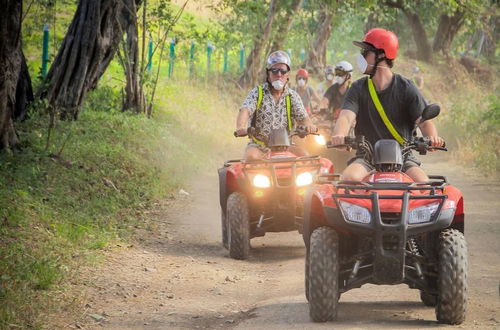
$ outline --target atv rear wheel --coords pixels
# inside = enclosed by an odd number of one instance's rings
[[[221,210],[221,219],[222,237],[222,243],[224,248],[229,249],[228,240],[227,223],[225,214],[224,210]]]
[[[238,192],[232,192],[228,198],[226,212],[226,219],[228,239],[228,245],[230,257],[234,259],[241,259],[239,260],[247,259],[249,255],[250,243],[250,237],[249,214],[248,202],[246,196]]]
[[[439,323],[452,324],[461,324],[465,319],[467,303],[467,266],[468,262],[467,251],[467,245],[464,236],[460,231],[453,229],[447,229],[442,231],[440,235],[439,254],[438,279],[438,296],[436,308],[436,316]]]
[[[339,275],[339,241],[338,236],[335,230],[329,227],[319,227],[313,231],[310,241],[309,256],[309,278],[308,285],[310,318],[315,322],[324,322],[332,320],[336,318],[339,295],[338,281]]]
[[[305,295],[307,300],[309,301],[309,270],[310,266],[309,255],[308,251],[306,249],[305,264]]]
[[[434,295],[421,290],[420,293],[420,298],[424,305],[430,307],[435,307],[437,304],[437,295]]]

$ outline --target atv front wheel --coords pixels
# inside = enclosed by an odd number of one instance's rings
[[[339,295],[338,281],[339,275],[339,241],[338,236],[335,230],[329,227],[319,227],[313,231],[310,241],[309,256],[309,271],[308,275],[309,279],[308,284],[310,318],[315,322],[324,322],[332,320],[336,318]]]
[[[434,295],[421,290],[420,292],[420,296],[421,300],[425,306],[431,307],[435,307],[437,304],[437,295]]]
[[[232,192],[228,198],[226,212],[226,219],[228,239],[228,245],[230,257],[234,259],[241,259],[239,260],[247,259],[249,255],[250,245],[250,236],[249,213],[248,202],[246,196],[238,192]]]
[[[466,241],[463,235],[460,231],[453,229],[447,229],[442,231],[440,235],[439,254],[438,279],[438,293],[436,309],[436,316],[439,323],[452,324],[461,324],[465,319],[467,303],[467,266],[468,262]]]

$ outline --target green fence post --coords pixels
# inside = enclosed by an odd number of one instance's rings
[[[207,43],[207,76],[208,76],[211,70],[211,57],[213,49],[213,45],[210,41],[208,42]]]
[[[170,50],[169,61],[168,76],[169,78],[172,77],[174,69],[175,50],[175,38],[172,38],[170,42]]]
[[[150,35],[148,46],[148,54],[147,71],[150,72],[151,72],[152,68],[152,64],[153,48],[153,40],[151,36]]]
[[[47,70],[49,58],[49,25],[45,23],[43,30],[43,37],[42,58],[42,66],[41,70],[42,77],[44,80],[47,74]]]
[[[223,73],[226,73],[228,70],[228,51],[226,47],[224,50],[224,56],[223,61],[224,59],[223,66]]]
[[[194,40],[191,40],[190,50],[189,57],[189,74],[190,78],[192,77],[194,70],[194,58],[195,48],[195,44]]]
[[[302,63],[305,59],[305,49],[302,48],[300,52],[300,56]]]
[[[330,57],[330,62],[333,66],[333,64],[335,61],[335,54],[334,50],[331,50]]]
[[[240,66],[240,71],[243,71],[244,67],[245,53],[245,49],[243,45],[244,44],[240,44],[240,62],[239,60]]]

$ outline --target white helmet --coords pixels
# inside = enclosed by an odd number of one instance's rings
[[[268,57],[266,65],[266,69],[270,69],[273,65],[280,63],[287,65],[289,71],[291,67],[291,61],[289,56],[288,53],[287,53],[283,51],[279,50],[270,54]]]
[[[335,71],[337,75],[342,75],[349,74],[353,71],[353,67],[349,62],[345,61],[340,61],[335,67]]]

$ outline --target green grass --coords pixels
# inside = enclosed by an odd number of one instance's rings
[[[151,118],[113,110],[114,91],[109,88],[102,88],[91,95],[77,122],[57,122],[46,151],[48,119],[46,115],[33,113],[28,121],[20,125],[19,132],[23,145],[21,151],[13,155],[0,154],[0,328],[41,327],[48,312],[46,305],[57,311],[54,296],[65,284],[79,264],[86,263],[108,245],[114,242],[130,239],[134,227],[142,225],[141,212],[151,206],[153,202],[173,195],[177,189],[204,170],[214,170],[226,158],[235,156],[233,151],[238,142],[231,135],[238,105],[229,93],[221,93],[217,88],[198,83],[171,83],[160,85],[157,105]]]

